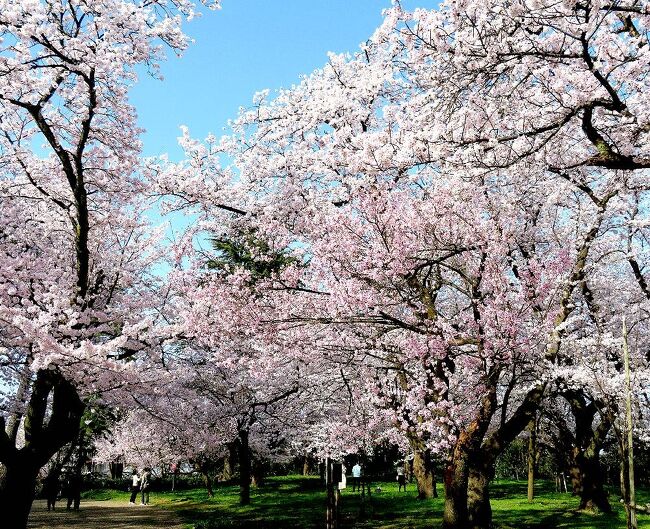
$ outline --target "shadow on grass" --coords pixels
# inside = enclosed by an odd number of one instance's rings
[[[491,495],[493,511],[493,518],[495,526],[501,529],[542,529],[551,528],[582,529],[616,529],[625,527],[625,514],[622,505],[618,503],[618,497],[615,493],[610,495],[610,501],[612,508],[612,514],[601,513],[596,514],[578,510],[579,499],[571,494],[556,492],[554,483],[549,481],[537,481],[535,488],[535,498],[530,504],[527,500],[527,484],[523,482],[502,481],[493,484],[491,488]],[[639,527],[649,528],[650,524],[639,524]]]
[[[519,481],[507,481],[503,481],[493,482],[490,486],[490,497],[493,499],[508,498],[527,497],[527,482]],[[537,481],[535,484],[535,493],[537,496],[558,495],[558,497],[566,496],[570,496],[570,494],[556,492],[554,483],[549,481]]]
[[[625,528],[625,522],[616,511],[611,514],[600,514],[596,515],[575,510],[555,510],[546,505],[544,509],[532,509],[519,508],[510,512],[500,509],[494,513],[494,520],[495,526],[501,529],[542,529],[555,528],[588,529],[614,529],[618,527]]]
[[[238,487],[231,483],[220,483],[215,488],[215,498],[208,498],[203,489],[186,490],[155,495],[160,504],[176,512],[189,527],[200,529],[308,529],[325,527],[325,492],[318,477],[287,476],[269,478],[263,488],[251,490],[251,505],[239,506]],[[491,485],[491,492],[494,526],[500,529],[623,529],[625,525],[624,511],[615,493],[611,495],[613,515],[594,515],[577,511],[578,499],[570,494],[554,492],[554,483],[541,481],[536,483],[536,497],[532,503],[527,502],[525,482],[501,481]],[[342,492],[341,529],[429,529],[441,527],[444,499],[418,500],[415,484],[410,484],[408,492],[398,492],[396,482],[374,483],[371,499],[347,489]],[[650,516],[641,516],[639,522],[639,529],[650,529]],[[641,497],[646,498],[648,492],[642,490]],[[383,491],[374,492],[379,485]]]

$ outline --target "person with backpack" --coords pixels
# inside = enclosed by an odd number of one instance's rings
[[[150,498],[149,493],[151,482],[151,468],[145,467],[141,476],[141,482],[140,486],[141,490],[141,505],[148,505]]]

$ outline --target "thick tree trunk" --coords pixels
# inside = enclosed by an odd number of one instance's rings
[[[228,443],[227,448],[228,452],[224,459],[222,477],[224,481],[230,481],[234,476],[237,457],[237,448],[236,443]]]
[[[497,453],[498,443],[493,442],[485,452],[481,450],[484,437],[497,404],[496,389],[494,386],[491,391],[483,397],[477,418],[459,435],[453,452],[451,461],[445,472],[445,504],[443,516],[443,529],[466,529],[470,528],[468,491],[471,465],[472,461],[481,461],[486,469],[492,468],[494,464],[494,458]],[[479,484],[474,474],[472,494],[477,494]],[[489,473],[485,473],[488,478],[485,484],[483,494],[487,494],[487,486],[489,482]],[[478,509],[479,505],[473,502],[472,509]],[[478,469],[478,465],[474,463],[474,469]]]
[[[467,529],[468,519],[468,499],[467,495],[468,491],[468,476],[465,465],[461,469],[452,463],[447,468],[445,472],[445,497],[443,519],[443,529]]]
[[[208,495],[210,498],[214,497],[214,493],[212,483],[212,479],[209,474],[207,470],[203,469],[202,468],[201,473],[202,477],[204,485],[205,485]]]
[[[445,498],[443,517],[443,529],[467,529],[469,521],[468,511],[469,452],[470,440],[468,434],[465,432],[460,435],[458,440],[454,449],[452,460],[444,472]]]
[[[0,484],[0,511],[3,517],[3,529],[25,529],[28,517],[34,497],[36,480],[39,471],[59,449],[76,438],[79,431],[79,423],[84,407],[77,394],[75,388],[54,370],[39,370],[33,383],[32,390],[24,421],[25,445],[18,450],[5,430],[4,418],[0,417],[0,461],[5,467],[5,472]],[[50,402],[50,413],[47,421],[48,401]]]
[[[611,512],[611,507],[604,486],[603,475],[598,455],[587,452],[576,455],[576,462],[579,470],[578,479],[574,484],[574,490],[580,498],[579,509],[595,512]]]
[[[252,484],[255,487],[262,487],[264,484],[264,462],[259,460],[255,458],[252,462],[252,468],[251,472]]]
[[[438,497],[433,463],[430,454],[428,450],[422,451],[418,450],[414,452],[413,467],[413,473],[416,480],[418,491],[418,499],[429,499]]]
[[[34,497],[36,480],[40,467],[36,467],[23,457],[19,457],[13,464],[6,464],[0,492],[0,512],[2,512],[2,529],[25,529]]]
[[[430,499],[438,496],[436,487],[434,467],[431,459],[431,455],[424,442],[419,436],[408,430],[407,435],[409,443],[414,455],[412,468],[414,477],[415,477],[418,490],[418,499]]]
[[[580,497],[580,509],[596,512],[611,512],[611,507],[606,493],[604,489],[604,478],[599,459],[599,452],[614,421],[614,414],[609,412],[608,408],[588,399],[584,393],[579,391],[566,391],[563,395],[571,407],[575,423],[575,431],[569,471],[572,483],[573,494]],[[594,422],[597,414],[600,418],[600,422],[594,427]]]
[[[249,433],[245,430],[240,430],[238,438],[239,466],[240,488],[240,505],[246,505],[250,503],[251,462],[251,458],[249,444]]]
[[[305,454],[303,458],[303,463],[302,474],[303,476],[307,476],[311,474],[312,472],[313,465],[313,461],[309,454]]]
[[[577,462],[576,448],[574,448],[574,453],[571,454],[571,459],[569,465],[568,472],[572,487],[572,494],[576,496],[580,494],[582,487],[582,477],[581,473],[580,468]]]
[[[474,467],[470,469],[468,480],[468,511],[469,527],[472,529],[488,529],[491,527],[492,513],[489,496],[489,486],[491,479],[491,465],[484,466],[479,463],[480,466]]]
[[[116,479],[121,480],[123,477],[124,464],[121,462],[117,462],[115,461],[110,463],[110,468],[111,478],[115,480]]]

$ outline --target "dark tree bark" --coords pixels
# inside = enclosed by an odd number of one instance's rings
[[[76,439],[84,407],[74,387],[59,373],[54,370],[40,370],[36,374],[24,421],[25,445],[18,450],[5,431],[4,419],[0,417],[0,461],[5,467],[5,472],[0,484],[0,510],[3,514],[3,529],[25,529],[35,492],[36,478],[39,471],[50,459],[62,447]],[[51,395],[51,413],[48,421],[46,417],[47,406]]]
[[[455,458],[454,462],[450,463],[445,472],[444,481],[445,497],[443,517],[443,529],[466,529],[468,521],[468,471],[466,462],[459,458]]]
[[[111,478],[120,480],[123,478],[124,464],[123,462],[115,461],[110,463],[110,468]]]
[[[413,476],[415,477],[418,491],[418,499],[429,499],[438,497],[435,476],[435,471],[430,451],[426,447],[424,441],[418,436],[407,430],[407,436],[409,443],[414,455],[412,466]]]
[[[251,465],[251,457],[249,445],[249,434],[247,430],[240,430],[238,434],[239,473],[240,489],[240,504],[245,505],[250,504]]]
[[[582,453],[577,456],[580,480],[577,484],[577,492],[580,497],[580,509],[596,512],[611,512],[611,506],[608,499],[608,496],[604,488],[603,475],[598,455],[590,453]]]
[[[10,529],[25,529],[32,504],[36,485],[36,480],[40,467],[36,467],[30,459],[32,459],[23,455],[18,457],[11,463],[5,463],[5,472],[0,487],[0,507],[3,511],[3,528]]]
[[[265,466],[264,461],[257,458],[252,458],[251,475],[251,482],[254,487],[264,487],[265,470]]]
[[[575,424],[575,432],[572,436],[572,448],[569,469],[574,494],[580,497],[580,509],[596,512],[611,512],[611,507],[604,486],[604,477],[600,462],[599,454],[608,433],[613,423],[613,414],[599,412],[599,410],[606,410],[606,406],[600,406],[594,401],[589,402],[583,391],[566,391],[563,396],[569,403]],[[598,415],[600,421],[595,427],[594,422]],[[565,432],[565,436],[572,434]]]
[[[490,374],[489,380],[493,381],[487,393],[483,398],[476,417],[458,436],[452,455],[450,463],[445,472],[445,506],[443,516],[443,529],[467,529],[470,525],[469,484],[471,471],[473,473],[473,484],[477,483],[475,474],[478,460],[484,465],[494,465],[496,444],[492,442],[487,450],[481,450],[483,441],[492,418],[497,408],[496,381],[500,373],[496,371]],[[479,509],[475,500],[471,508]]]
[[[469,525],[468,497],[470,470],[470,459],[472,452],[480,443],[489,422],[489,412],[493,398],[486,398],[483,403],[483,411],[488,413],[482,414],[470,424],[469,428],[460,433],[453,451],[451,461],[446,469],[444,478],[445,484],[445,499],[443,517],[443,529],[467,529]]]
[[[491,527],[492,523],[492,513],[489,494],[489,485],[493,477],[493,465],[488,461],[486,465],[479,461],[474,463],[470,469],[468,479],[468,511],[469,527],[473,529],[482,529]]]
[[[484,438],[471,443],[467,460],[467,520],[465,524],[456,525],[453,529],[489,529],[492,525],[492,514],[489,495],[489,485],[494,476],[496,459],[503,451],[524,429],[535,416],[544,391],[544,385],[531,389],[509,419],[502,419],[501,424],[488,435],[484,434]],[[484,410],[492,409],[484,403]],[[496,396],[493,401],[496,404]]]

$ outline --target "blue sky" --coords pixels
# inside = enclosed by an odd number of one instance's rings
[[[327,52],[354,52],[382,21],[381,10],[390,6],[390,0],[223,0],[223,8],[215,12],[204,10],[203,16],[185,25],[186,33],[196,41],[180,59],[172,56],[162,65],[163,82],[143,75],[131,93],[131,101],[137,109],[140,124],[146,131],[143,137],[145,156],[169,153],[173,159],[182,155],[177,145],[180,125],[188,125],[193,138],[204,138],[209,131],[220,137],[229,119],[236,117],[239,106],[250,106],[254,92],[267,88],[274,90],[297,83],[301,74],[307,74],[327,62]],[[430,0],[405,0],[403,4],[406,8],[434,6],[437,2]]]

